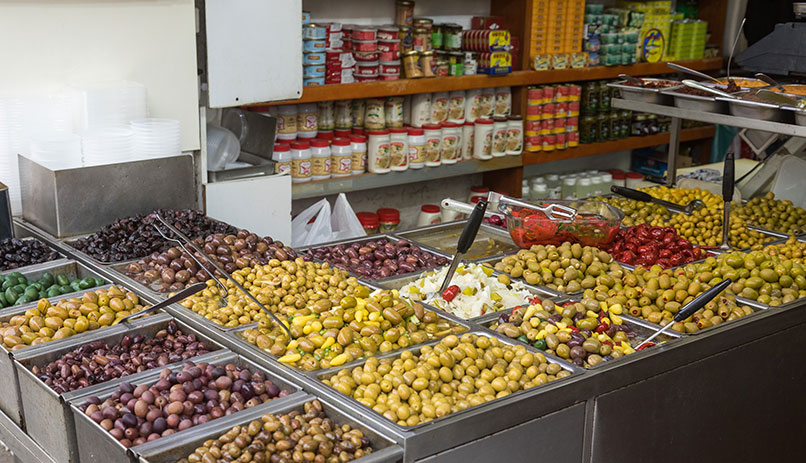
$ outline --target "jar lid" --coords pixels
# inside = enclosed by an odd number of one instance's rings
[[[508,121],[506,116],[496,116],[493,118],[494,122],[495,122],[499,123]]]
[[[426,130],[440,130],[441,128],[441,124],[437,124],[434,123],[430,124],[424,124],[423,127]]]
[[[421,207],[421,211],[427,213],[440,213],[441,211],[439,206],[431,204],[426,204]]]
[[[388,130],[392,133],[399,134],[403,133],[402,134],[408,133],[408,129],[406,128],[393,128]]]
[[[456,128],[460,126],[460,124],[447,121],[442,123],[442,128]]]
[[[329,147],[329,145],[328,141],[321,139],[312,139],[310,142],[310,146],[313,147],[321,148],[325,147]]]
[[[507,119],[511,121],[518,121],[522,120],[522,116],[518,115],[509,115]]]
[[[290,146],[288,144],[282,143],[275,143],[273,147],[273,152],[287,152],[290,150]]]
[[[379,225],[379,218],[377,214],[372,212],[358,212],[356,215],[359,221],[364,228],[377,228]]]
[[[382,135],[387,135],[390,133],[389,130],[382,129],[380,130],[371,130],[367,133],[369,133],[369,135],[373,135],[377,136]]]
[[[411,136],[417,136],[424,135],[424,130],[420,128],[409,128],[408,130],[408,134]]]
[[[644,175],[636,172],[629,172],[626,174],[626,178],[631,179],[643,179],[644,177]]]
[[[488,193],[490,192],[490,188],[482,185],[483,186],[472,186],[470,190],[474,193]]]
[[[400,223],[400,211],[396,209],[392,208],[381,208],[377,210],[377,214],[381,222],[392,223]]]
[[[358,31],[371,31],[373,32],[377,30],[377,28],[376,27],[368,26],[359,26],[361,27],[356,27],[351,30]]]
[[[493,124],[493,120],[488,118],[478,118],[475,120],[475,124],[481,124],[486,125]]]
[[[294,142],[291,144],[291,148],[298,150],[305,150],[310,148],[310,144],[307,142],[303,142],[297,141],[299,142]]]
[[[350,137],[350,141],[356,143],[365,143],[366,141],[366,137],[362,135],[353,135]]]
[[[317,135],[317,138],[325,140],[332,140],[335,136],[332,130],[328,130],[330,131],[319,131]]]
[[[464,126],[474,126],[475,124],[475,122],[471,121],[465,121]]]
[[[377,67],[379,63],[377,60],[373,60],[375,61],[357,61],[356,64],[359,67]]]
[[[351,140],[346,138],[335,138],[332,142],[333,145],[338,146],[348,146],[351,144]]]
[[[378,27],[378,30],[385,31],[392,31],[397,32],[398,30],[398,26],[394,25],[383,25]]]

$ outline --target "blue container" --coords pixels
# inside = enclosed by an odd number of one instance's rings
[[[314,65],[307,65],[303,66],[303,77],[325,77],[325,64],[316,64]]]
[[[326,39],[326,35],[327,31],[325,26],[314,24],[305,24],[302,29],[302,35],[304,39]]]
[[[321,65],[325,65],[326,56],[325,52],[307,52],[303,54],[303,65],[314,65],[316,64]]]
[[[325,81],[325,77],[306,77],[304,78],[303,79],[303,85],[307,87],[308,86],[315,86],[324,85]]]
[[[302,11],[302,24],[304,25],[310,23],[311,17],[311,13],[307,11]]]
[[[324,52],[326,48],[326,39],[303,39],[303,52]]]

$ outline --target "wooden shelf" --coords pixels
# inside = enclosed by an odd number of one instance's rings
[[[246,106],[255,110],[279,104],[295,104],[334,100],[379,97],[447,91],[507,86],[511,87],[616,78],[619,74],[624,73],[636,76],[644,76],[673,73],[672,69],[668,68],[665,63],[640,63],[624,66],[599,66],[581,69],[538,71],[516,71],[510,74],[499,76],[480,75],[397,80],[359,83],[326,85],[313,87],[305,87],[301,99],[261,103]],[[679,62],[686,66],[699,71],[712,71],[722,68],[722,57]]]
[[[668,132],[655,135],[642,137],[630,137],[618,140],[582,145],[578,147],[558,151],[546,152],[523,153],[523,165],[528,165],[591,156],[599,154],[637,149],[659,145],[668,144],[670,136]],[[690,141],[711,138],[715,135],[715,126],[706,126],[686,129],[681,130],[681,141]]]

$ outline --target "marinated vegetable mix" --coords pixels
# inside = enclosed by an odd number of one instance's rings
[[[577,214],[575,218],[569,222],[553,220],[544,213],[535,209],[525,208],[513,208],[508,223],[508,227],[513,240],[520,248],[527,248],[534,245],[557,245],[567,242],[579,243],[585,246],[593,246],[606,244],[613,240],[618,230],[618,220],[610,220],[586,214]]]
[[[331,377],[322,380],[325,384],[371,408],[389,420],[402,426],[415,426],[523,390],[542,385],[571,374],[556,363],[549,363],[542,353],[532,353],[522,345],[509,346],[497,338],[467,333],[460,336],[450,335],[433,346],[423,346],[419,352],[403,351],[398,357],[379,359],[371,356],[363,365],[350,369],[343,369]]]
[[[447,273],[448,266],[437,272],[426,273],[418,279],[400,289],[400,296],[416,301],[424,301],[430,295],[436,295],[435,299],[429,303],[456,316],[467,319],[479,316],[490,311],[497,311],[526,304],[533,296],[523,283],[518,281],[513,282],[505,275],[494,276],[492,268],[470,263],[458,266],[450,284],[456,288],[444,294],[436,294],[440,289]]]
[[[334,307],[329,300],[321,299],[308,307],[289,316],[292,339],[288,339],[287,333],[280,327],[267,321],[260,321],[258,327],[245,330],[241,335],[249,342],[277,357],[280,362],[308,371],[334,367],[371,355],[388,352],[418,344],[453,333],[464,331],[464,327],[453,324],[419,304],[399,298],[397,291],[377,290],[369,295],[367,287],[360,287],[353,296],[346,296]]]
[[[9,307],[29,303],[40,299],[56,297],[73,292],[77,292],[106,284],[102,278],[86,277],[82,279],[70,279],[64,274],[55,275],[46,271],[38,281],[29,281],[25,276],[18,272],[0,275],[0,290],[0,308]]]

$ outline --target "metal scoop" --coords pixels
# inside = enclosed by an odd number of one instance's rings
[[[777,81],[771,77],[763,73],[755,73],[755,77],[763,81],[768,84],[772,87],[777,88],[782,92],[785,92],[785,88]]]
[[[727,98],[733,99],[737,99],[737,97],[731,94],[718,89],[706,86],[698,82],[689,79],[685,79],[681,82],[686,86],[689,87],[706,92],[710,93]]]
[[[627,198],[644,202],[649,202],[660,205],[664,207],[671,212],[682,213],[690,216],[694,210],[704,206],[705,205],[701,200],[697,199],[693,200],[684,206],[673,203],[656,198],[644,192],[629,188],[613,185],[611,187],[611,191]]]
[[[641,87],[643,87],[647,84],[642,79],[625,74],[624,75],[623,73],[618,75],[618,77]]]
[[[496,192],[490,192],[487,200],[491,203],[498,203],[498,210],[502,212],[507,212],[507,206],[521,207],[539,211],[545,214],[549,219],[556,220],[572,220],[576,218],[578,211],[571,207],[559,204],[549,204],[543,206],[518,200],[501,194]]]
[[[688,304],[681,308],[674,317],[673,320],[640,343],[635,349],[637,351],[644,345],[648,343],[667,330],[676,322],[681,322],[691,316],[698,310],[703,307],[715,297],[723,291],[732,283],[732,279],[726,279],[699,295]]]
[[[719,249],[726,251],[732,249],[729,242],[730,216],[731,203],[733,199],[735,174],[734,163],[734,153],[728,152],[725,158],[724,163],[722,183],[722,194],[724,203],[723,210],[723,219],[722,242]]]
[[[173,304],[193,295],[203,290],[207,287],[206,283],[201,282],[187,287],[168,298],[154,305],[135,313],[129,315],[120,320],[118,323],[125,323]]]
[[[718,83],[720,82],[718,79],[706,74],[684,66],[670,62],[666,62],[667,66],[672,69],[685,73],[707,80],[711,80]]]

